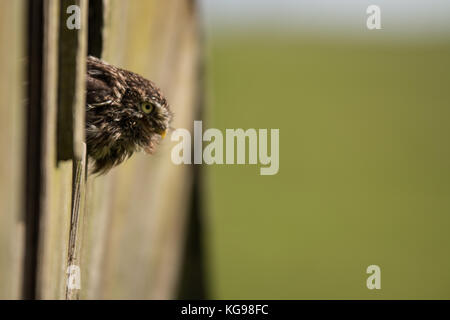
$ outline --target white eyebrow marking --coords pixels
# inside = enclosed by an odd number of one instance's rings
[[[156,101],[151,102],[158,108],[162,108],[161,104]]]

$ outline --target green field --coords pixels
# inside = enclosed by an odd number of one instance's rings
[[[208,204],[207,217],[207,246],[210,287],[213,298],[256,299],[331,299],[450,298],[450,124],[450,43],[419,44],[342,41],[338,39],[316,40],[312,37],[217,36],[212,38],[208,60],[209,109],[204,128],[280,128],[280,170],[276,176],[259,176],[259,165],[215,165],[206,167]],[[368,290],[366,286],[366,268],[373,263],[381,267],[381,290]]]

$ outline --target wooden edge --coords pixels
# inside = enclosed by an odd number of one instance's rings
[[[82,228],[84,219],[86,190],[87,165],[86,156],[86,144],[82,142],[82,156],[80,160],[75,160],[73,170],[72,209],[68,257],[67,270],[68,278],[66,288],[66,299],[70,300],[77,299],[81,285],[80,262],[83,229]]]

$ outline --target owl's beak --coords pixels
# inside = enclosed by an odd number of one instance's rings
[[[160,134],[161,138],[164,139],[167,133],[168,129],[166,129],[157,133]]]

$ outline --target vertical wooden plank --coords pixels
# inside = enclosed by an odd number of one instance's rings
[[[26,35],[25,31],[26,17],[25,12],[26,8],[24,0],[11,1],[0,1],[0,41],[1,45],[0,50],[0,98],[0,126],[2,130],[0,137],[0,147],[5,151],[0,159],[0,285],[0,299],[21,299],[22,270],[24,247],[24,225],[23,221],[24,185],[24,125],[25,93],[23,84],[25,77],[24,63],[25,57],[25,48],[24,43]]]
[[[57,108],[58,58],[59,14],[59,1],[51,0],[44,0],[44,43],[43,54],[42,101],[43,115],[42,126],[43,130],[42,145],[43,150],[42,159],[42,166],[41,217],[40,221],[37,275],[37,289],[36,296],[43,299],[60,298],[64,292],[63,284],[65,273],[64,269],[66,245],[63,239],[68,237],[68,219],[67,212],[71,212],[68,206],[69,189],[63,184],[57,185],[61,178],[70,179],[70,163],[64,163],[56,173],[55,168],[57,164],[56,157],[56,130]]]
[[[68,46],[71,52],[76,53],[70,58],[74,60],[71,64],[72,68],[65,66],[65,69],[71,72],[70,77],[74,78],[73,88],[67,89],[73,93],[70,100],[72,104],[73,130],[73,157],[74,161],[73,176],[71,219],[70,235],[68,257],[68,270],[74,271],[78,274],[73,275],[76,282],[81,275],[79,273],[81,261],[81,249],[83,238],[83,226],[85,210],[86,170],[87,166],[85,137],[85,86],[87,45],[88,31],[88,0],[79,0],[75,2],[81,8],[81,29],[75,32],[71,30],[70,34],[66,34],[67,30],[63,31],[66,37],[73,37],[76,41],[72,40]],[[71,281],[68,281],[66,289],[66,299],[78,299],[80,287],[72,285]],[[70,5],[74,1],[63,1],[62,4],[65,7]],[[60,61],[69,58],[60,54]],[[60,46],[66,45],[64,41],[61,41]],[[64,49],[59,51],[64,53]],[[61,16],[65,13],[62,11]]]
[[[188,211],[192,183],[191,168],[172,164],[170,158],[170,140],[162,143],[154,156],[137,154],[124,164],[102,177],[88,177],[88,187],[86,229],[82,255],[82,283],[81,298],[156,298],[165,299],[174,297],[183,244],[186,215]],[[139,73],[157,83],[167,95],[176,115],[174,127],[191,128],[194,119],[196,95],[198,46],[197,41],[197,18],[192,1],[112,1],[105,1],[105,18],[103,52],[102,58],[111,63]]]
[[[84,140],[84,130],[83,126],[85,110],[84,105],[85,98],[84,94],[86,65],[87,43],[87,13],[88,7],[87,0],[62,0],[60,3],[60,12],[59,58],[58,111],[57,140],[58,160],[81,159],[82,153],[82,143]],[[69,14],[66,10],[72,6],[78,6],[80,9],[80,29],[69,29],[66,24],[70,16],[77,13],[71,10]]]
[[[74,1],[81,7],[81,29],[67,31],[65,20],[70,16],[66,12],[68,2],[45,0],[44,75],[44,99],[43,103],[44,111],[43,127],[44,131],[43,175],[42,180],[43,185],[40,235],[39,240],[39,253],[37,297],[45,299],[65,299],[67,295],[67,275],[69,259],[69,240],[71,232],[73,205],[73,173],[72,158],[79,160],[83,159],[84,121],[84,85],[87,27],[87,0]],[[57,138],[62,129],[69,131],[69,142],[59,143]],[[64,112],[64,117],[57,116],[58,111]],[[64,149],[63,153],[58,153],[58,146]],[[65,127],[66,120],[72,124]],[[68,143],[70,150],[65,149]]]
[[[68,280],[66,290],[66,299],[71,300],[78,299],[79,295],[81,276],[80,270],[81,258],[81,249],[83,241],[83,231],[85,207],[85,186],[87,175],[86,171],[87,167],[86,156],[86,144],[82,143],[83,148],[81,158],[80,160],[75,160],[73,180],[72,201],[72,210],[68,258],[68,273],[70,278]]]
[[[76,51],[76,67],[74,72],[76,80],[74,89],[75,93],[73,105],[74,130],[73,134],[74,154],[74,159],[82,161],[86,157],[85,152],[86,147],[84,143],[85,139],[85,115],[86,111],[85,104],[85,95],[86,85],[85,81],[86,77],[86,65],[88,32],[88,13],[89,7],[88,0],[78,0],[77,2],[81,10],[81,29],[77,31],[77,39],[78,39]]]
[[[158,240],[161,247],[159,254],[155,259],[156,263],[153,276],[155,281],[151,298],[160,299],[173,298],[177,288],[179,273],[184,246],[187,215],[190,209],[190,199],[192,187],[192,167],[175,166],[168,158],[163,168],[166,172],[159,195],[165,198],[165,205],[157,211],[163,222],[157,232]],[[173,39],[166,40],[170,43],[167,56],[171,57],[167,60],[162,73],[165,83],[177,116],[173,124],[175,128],[183,128],[192,129],[193,122],[198,112],[199,59],[198,18],[194,1],[187,1],[182,5],[178,4],[174,11],[179,14],[173,18],[171,27],[175,29]],[[175,202],[169,200],[169,196],[175,195],[179,201]]]

